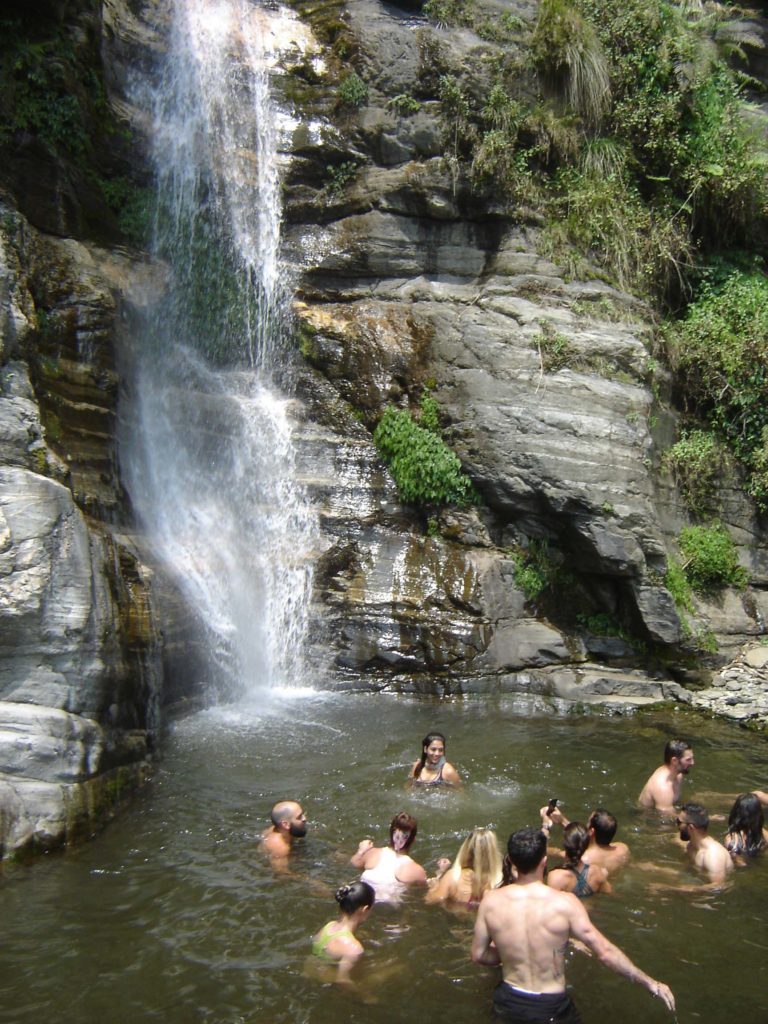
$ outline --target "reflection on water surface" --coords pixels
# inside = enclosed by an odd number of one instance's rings
[[[70,1024],[137,1022],[247,1024],[444,1021],[465,1024],[488,1022],[495,972],[473,966],[468,958],[472,916],[425,905],[415,895],[398,911],[379,908],[359,933],[367,951],[357,994],[340,991],[307,965],[309,938],[335,912],[332,890],[355,875],[347,860],[364,834],[384,843],[389,818],[406,808],[420,820],[413,856],[432,872],[438,855],[453,855],[464,835],[475,825],[493,826],[504,840],[513,828],[537,821],[537,809],[548,796],[559,796],[569,817],[581,819],[598,803],[614,811],[635,859],[678,866],[683,857],[657,822],[632,807],[642,784],[659,761],[665,740],[678,732],[693,741],[697,761],[684,790],[686,798],[711,792],[732,795],[755,786],[768,789],[765,740],[682,712],[649,712],[630,718],[558,716],[530,700],[433,702],[367,695],[306,696],[279,701],[262,713],[220,708],[177,723],[170,733],[165,758],[147,792],[94,843],[5,873],[0,889],[4,934],[0,987],[0,1020],[17,1024],[54,1018]],[[679,1022],[763,1024],[768,958],[768,859],[738,875],[728,892],[698,895],[651,892],[652,875],[632,868],[618,878],[615,897],[598,897],[589,904],[596,924],[645,970],[670,984],[678,997]],[[583,956],[572,956],[568,972],[585,1024],[616,1020],[637,1024],[671,1019],[647,993]],[[273,801],[287,795],[302,801],[312,829],[294,859],[295,877],[274,880],[255,843]],[[448,756],[468,782],[462,792],[405,790],[404,782],[423,735],[435,727],[448,735]],[[705,799],[711,809],[727,812],[731,799]]]

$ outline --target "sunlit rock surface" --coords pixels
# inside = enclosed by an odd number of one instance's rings
[[[47,849],[90,830],[146,772],[157,721],[156,629],[150,609],[146,574],[132,550],[105,525],[118,519],[122,498],[117,471],[114,430],[117,392],[114,356],[117,293],[132,272],[126,257],[38,233],[24,218],[6,206],[2,225],[0,272],[3,290],[0,384],[0,809],[0,845],[7,854],[18,848]]]
[[[666,375],[652,355],[653,316],[643,303],[599,280],[575,281],[541,253],[536,217],[511,219],[489,194],[474,190],[451,159],[451,136],[441,117],[425,53],[440,54],[441,72],[455,74],[467,91],[483,96],[495,47],[466,31],[438,30],[418,14],[419,5],[374,2],[292,4],[321,42],[344,27],[369,93],[360,109],[339,107],[333,75],[306,80],[286,59],[284,91],[292,108],[313,130],[295,129],[287,145],[285,250],[296,268],[298,336],[304,360],[333,388],[330,394],[317,383],[302,385],[315,401],[311,414],[335,429],[336,447],[345,452],[355,436],[355,491],[366,526],[361,529],[353,506],[341,515],[333,480],[348,494],[343,465],[331,466],[317,497],[333,507],[334,536],[321,597],[337,668],[374,685],[451,691],[504,687],[511,673],[599,658],[620,674],[593,692],[634,694],[648,700],[685,697],[674,680],[706,674],[706,657],[694,637],[715,632],[721,662],[749,635],[763,632],[766,551],[764,531],[733,478],[722,481],[723,515],[753,576],[748,595],[726,594],[716,605],[701,601],[691,622],[682,621],[662,580],[687,513],[660,456],[677,437]],[[417,411],[424,386],[439,403],[444,434],[481,492],[482,545],[433,511],[398,510],[391,486],[377,510],[370,499],[385,483],[360,424],[371,430],[388,404]],[[545,542],[570,579],[545,599],[527,603],[515,579],[514,560],[532,542]],[[458,562],[464,567],[472,599],[457,603],[446,583]],[[547,366],[543,350],[552,336],[566,341],[570,356],[560,368]],[[646,689],[621,674],[629,665],[655,679]],[[419,109],[404,115],[390,101],[396,96],[418,99]],[[530,19],[533,9],[515,4],[515,14]],[[504,580],[484,590],[483,579]],[[346,167],[341,184],[332,174]]]

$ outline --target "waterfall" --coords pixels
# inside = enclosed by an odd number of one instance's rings
[[[153,116],[152,146],[157,188],[153,249],[166,268],[167,287],[144,321],[134,352],[132,427],[120,444],[123,470],[134,507],[157,556],[177,581],[199,624],[208,658],[209,685],[225,698],[260,694],[278,687],[307,684],[303,655],[311,581],[310,555],[315,543],[315,519],[296,475],[291,399],[278,392],[272,378],[284,359],[289,332],[289,289],[280,260],[280,186],[276,116],[269,90],[269,12],[248,0],[166,0],[169,6],[168,48],[161,73],[146,102]]]

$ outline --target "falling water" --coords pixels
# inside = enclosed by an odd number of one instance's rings
[[[311,582],[310,553],[314,543],[314,518],[296,478],[290,400],[279,394],[271,380],[284,355],[288,329],[288,288],[280,263],[280,192],[275,115],[269,94],[269,14],[248,0],[170,0],[168,53],[151,105],[154,119],[153,142],[157,189],[154,250],[167,267],[167,289],[147,320],[136,352],[134,427],[122,446],[126,477],[136,509],[159,557],[173,574],[200,622],[209,656],[210,683],[229,697],[307,682],[302,657]]]

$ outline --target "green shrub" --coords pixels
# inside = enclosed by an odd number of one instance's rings
[[[392,473],[401,501],[408,504],[425,505],[455,504],[464,506],[475,503],[479,500],[470,479],[463,470],[458,456],[448,448],[437,434],[417,424],[408,411],[389,408],[384,413],[374,432],[373,439],[382,458]]]
[[[550,324],[544,323],[541,332],[532,339],[533,345],[538,351],[543,372],[554,373],[572,364],[577,354],[576,350],[567,337],[555,331]]]
[[[523,591],[527,602],[532,603],[540,596],[549,585],[555,573],[555,568],[550,555],[548,544],[546,540],[537,541],[532,539],[527,547],[518,546],[511,553],[515,561],[514,581],[517,587]]]
[[[328,177],[328,181],[326,185],[326,191],[330,196],[337,197],[344,189],[356,176],[358,169],[358,165],[353,161],[345,161],[337,165],[327,165],[326,170]]]
[[[699,430],[682,433],[681,439],[664,454],[663,462],[673,472],[686,506],[693,515],[701,518],[711,514],[717,506],[717,488],[724,466],[724,448],[712,432]]]
[[[606,111],[610,101],[610,79],[607,59],[602,45],[595,29],[579,10],[578,5],[567,0],[542,0],[532,42],[533,59],[541,75],[562,94],[571,108],[579,113],[588,124],[598,124]]]
[[[65,152],[79,160],[90,147],[90,139],[86,124],[86,113],[82,108],[76,92],[79,74],[74,48],[68,38],[59,36],[35,43],[25,38],[25,29],[20,21],[1,19],[0,34],[3,40],[3,59],[0,65],[0,141],[6,141],[19,131],[35,135],[52,148]]]
[[[368,87],[364,81],[354,72],[350,72],[340,80],[337,90],[337,98],[339,103],[343,106],[359,107],[365,104],[368,98]]]
[[[420,414],[419,425],[423,428],[440,436],[439,415],[439,405],[432,395],[431,396],[427,390],[422,397],[420,405]]]
[[[697,593],[706,594],[718,591],[729,586],[743,589],[748,581],[748,575],[745,569],[739,565],[735,544],[723,526],[718,524],[710,527],[698,526],[685,527],[680,533],[679,546],[684,559],[682,568],[691,587]]]
[[[418,112],[421,108],[421,103],[408,93],[400,93],[390,99],[387,104],[388,108],[393,110],[403,116]]]
[[[679,613],[686,611],[693,615],[695,611],[690,584],[681,565],[673,559],[669,559],[666,574],[664,578],[664,584],[674,601]]]
[[[150,190],[139,187],[123,175],[108,179],[94,176],[94,180],[101,190],[107,203],[117,218],[120,229],[129,241],[137,245],[145,244],[149,237],[152,219],[153,197]]]
[[[695,302],[691,304],[684,319],[666,330],[667,350],[681,388],[695,411],[707,419],[752,473],[749,489],[761,507],[765,509],[768,480],[765,447],[768,424],[768,279],[760,272],[734,271],[723,282],[705,281]]]
[[[604,174],[597,165],[593,171],[583,171],[574,167],[563,169],[554,177],[544,241],[554,259],[561,258],[564,247],[572,246],[600,264],[621,288],[633,288],[645,294],[666,294],[674,282],[683,278],[692,263],[692,245],[686,222],[674,217],[674,211],[663,205],[645,202],[628,175],[618,172]]]
[[[427,0],[423,7],[423,14],[442,29],[451,26],[470,25],[473,19],[473,0]]]

